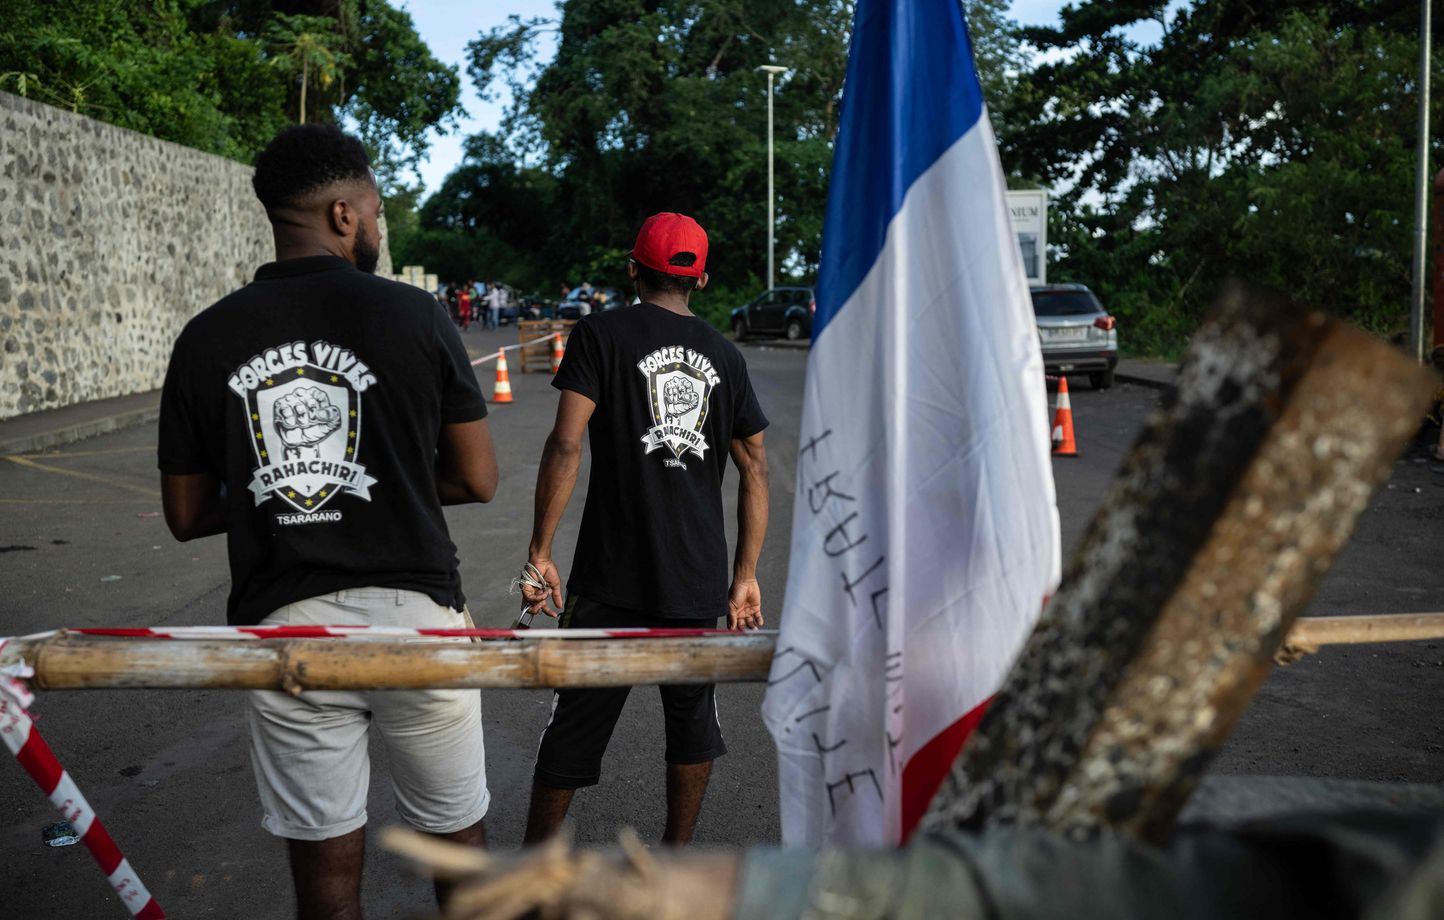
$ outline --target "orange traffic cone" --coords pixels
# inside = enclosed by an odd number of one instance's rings
[[[553,345],[551,369],[553,374],[557,373],[560,369],[564,354],[562,338],[561,333],[555,333],[553,339]]]
[[[1054,423],[1052,433],[1053,456],[1079,457],[1074,434],[1071,406],[1066,376],[1059,376]]]
[[[492,403],[497,404],[511,403],[513,399],[505,353],[505,349],[499,349],[496,370],[496,379]]]

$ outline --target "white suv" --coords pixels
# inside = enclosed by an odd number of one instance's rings
[[[1058,284],[1030,288],[1046,372],[1053,374],[1087,373],[1094,390],[1111,388],[1118,359],[1116,319],[1107,313],[1097,298],[1086,286],[1079,284]]]

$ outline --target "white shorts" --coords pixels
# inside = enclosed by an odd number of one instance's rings
[[[282,838],[317,841],[340,836],[366,825],[370,773],[367,730],[373,723],[385,741],[398,812],[409,825],[425,833],[446,834],[472,826],[485,815],[488,805],[479,689],[461,690],[347,691],[304,691],[298,698],[279,691],[255,691],[248,693],[252,761],[264,814],[263,827]],[[463,615],[415,591],[368,587],[307,599],[279,609],[266,618],[263,625],[357,625],[458,628],[468,626]],[[420,638],[416,642],[465,642],[469,640]]]

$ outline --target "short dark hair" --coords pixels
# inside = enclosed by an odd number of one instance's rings
[[[369,158],[361,142],[332,125],[307,124],[290,127],[280,132],[257,157],[252,182],[256,195],[268,211],[294,203],[307,194],[337,183],[358,180],[373,180]]]
[[[695,277],[670,274],[657,271],[639,262],[635,262],[638,272],[638,281],[649,290],[664,294],[689,295],[695,289],[699,279]]]

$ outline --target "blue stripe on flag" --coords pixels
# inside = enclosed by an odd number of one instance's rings
[[[813,336],[817,336],[861,283],[881,252],[886,232],[912,183],[978,121],[984,104],[959,0],[858,0],[827,206]]]

